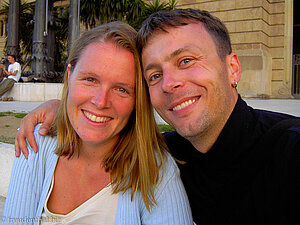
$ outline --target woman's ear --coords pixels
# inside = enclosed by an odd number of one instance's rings
[[[67,71],[68,81],[68,83],[70,78],[71,72],[71,64],[68,64]]]

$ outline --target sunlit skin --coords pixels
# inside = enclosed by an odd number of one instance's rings
[[[204,153],[207,152],[218,136],[224,126],[227,119],[232,111],[237,100],[237,94],[235,89],[231,85],[235,81],[239,82],[240,76],[240,66],[238,58],[235,53],[231,53],[223,60],[218,56],[215,44],[211,37],[200,23],[196,24],[195,23],[175,28],[166,28],[167,32],[160,31],[156,31],[143,50],[142,55],[142,59],[145,78],[148,84],[152,103],[155,108],[162,118],[175,128],[178,133],[189,140],[200,151]]]
[[[69,90],[67,102],[67,110],[70,122],[82,141],[84,145],[98,146],[102,148],[107,145],[111,147],[115,144],[120,132],[126,125],[135,105],[135,67],[133,54],[122,48],[116,46],[112,43],[106,43],[102,44],[94,43],[88,46],[83,51],[77,64],[72,73],[70,73],[70,66],[68,69],[69,81]]]
[[[68,79],[69,89],[67,101],[67,110],[69,119],[73,128],[81,139],[82,143],[79,150],[81,156],[69,158],[60,156],[54,172],[55,181],[53,189],[47,205],[49,210],[54,213],[67,214],[85,202],[109,184],[110,180],[110,174],[104,168],[102,164],[103,158],[107,152],[112,151],[121,131],[127,123],[133,111],[135,104],[135,66],[133,54],[121,47],[117,47],[112,43],[92,43],[83,50],[73,72],[68,65]]]

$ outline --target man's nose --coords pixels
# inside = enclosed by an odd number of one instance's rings
[[[182,76],[177,72],[176,71],[169,68],[165,68],[167,69],[164,69],[163,74],[162,90],[165,92],[172,92],[176,90],[184,85],[184,80]]]

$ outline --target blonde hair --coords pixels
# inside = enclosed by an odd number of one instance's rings
[[[135,44],[136,31],[132,27],[125,23],[121,22],[112,22],[110,23],[101,25],[84,33],[73,45],[69,58],[69,63],[71,66],[71,74],[79,59],[82,51],[86,46],[94,42],[98,42],[103,43],[108,42],[112,42],[119,46],[128,50],[134,55],[136,72],[136,87],[135,91],[136,95],[136,104],[134,109],[127,124],[120,133],[119,139],[113,150],[104,157],[103,164],[106,170],[110,172],[114,193],[125,191],[131,188],[131,200],[133,199],[138,190],[141,194],[148,212],[156,204],[153,191],[154,186],[158,184],[159,180],[159,171],[161,167],[164,168],[164,152],[167,148],[159,131],[156,124],[146,84],[142,74],[139,56]],[[62,94],[62,98],[54,125],[51,130],[57,130],[58,147],[55,152],[58,156],[65,156],[69,158],[74,156],[74,154],[80,155],[80,146],[81,142],[79,137],[71,125],[67,113],[67,108],[66,106],[69,88],[66,75]]]

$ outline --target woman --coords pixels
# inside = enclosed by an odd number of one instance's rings
[[[113,22],[98,27],[83,34],[73,46],[70,56],[60,105],[56,120],[52,127],[52,135],[57,130],[57,136],[39,136],[37,127],[35,131],[39,151],[37,155],[30,149],[27,162],[23,155],[15,160],[3,215],[6,223],[13,223],[46,224],[49,220],[53,224],[124,224],[128,225],[139,224],[192,224],[191,214],[186,195],[173,159],[165,150],[163,142],[156,126],[145,84],[141,75],[140,64],[134,41],[136,34],[135,30],[125,23],[119,22]]]

